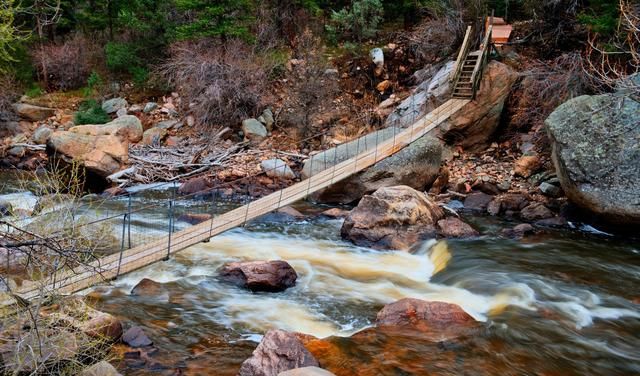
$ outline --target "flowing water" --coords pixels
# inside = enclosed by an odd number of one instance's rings
[[[496,234],[507,224],[485,217],[468,218],[485,236],[471,240],[428,241],[415,247],[416,252],[382,252],[356,247],[339,239],[340,221],[318,217],[297,221],[279,221],[277,217],[268,217],[241,228],[235,229],[181,252],[165,262],[157,263],[88,292],[98,308],[144,328],[159,350],[142,361],[117,358],[113,361],[125,375],[187,374],[192,375],[235,375],[267,329],[278,328],[331,339],[322,365],[338,375],[632,375],[640,373],[640,243],[575,231],[555,231],[519,240],[503,239]],[[456,338],[437,338],[417,332],[387,332],[370,330],[377,312],[386,304],[407,297],[456,303],[481,323],[479,329]],[[300,275],[296,286],[281,293],[253,293],[217,281],[217,269],[227,261],[281,259],[288,261]],[[154,297],[130,296],[129,291],[144,277],[162,283],[167,292]]]

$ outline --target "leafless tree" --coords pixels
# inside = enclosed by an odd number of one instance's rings
[[[598,34],[590,35],[584,61],[584,71],[597,83],[601,86],[610,88],[617,87],[623,87],[636,94],[640,94],[640,79],[632,80],[628,79],[631,75],[640,73],[640,4],[627,0],[620,0],[619,6],[620,12],[620,20],[616,40],[608,42],[608,48],[602,48]]]

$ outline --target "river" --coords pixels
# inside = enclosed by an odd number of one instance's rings
[[[112,362],[126,375],[174,374],[176,369],[186,375],[235,375],[244,359],[248,358],[264,332],[274,327],[329,338],[341,353],[321,364],[338,375],[625,375],[640,374],[640,244],[626,239],[577,231],[557,230],[519,240],[500,238],[499,231],[510,223],[490,217],[466,217],[484,236],[470,240],[428,241],[416,247],[417,253],[381,252],[357,247],[340,239],[341,220],[313,216],[291,222],[272,215],[194,246],[169,259],[121,277],[111,284],[86,291],[99,309],[142,327],[159,350],[145,361],[115,358]],[[371,326],[382,306],[405,297],[456,303],[481,323],[481,329],[455,339],[436,339],[416,333],[380,333],[352,335]],[[240,260],[274,260],[287,260],[300,275],[296,286],[282,293],[253,293],[217,281],[216,272],[223,263]],[[168,292],[155,297],[132,296],[128,292],[144,277],[162,283]],[[318,209],[301,203],[300,210],[315,213]],[[149,214],[150,223],[158,220]],[[185,202],[183,206],[199,205]]]

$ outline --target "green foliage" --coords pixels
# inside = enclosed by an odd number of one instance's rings
[[[142,87],[146,86],[146,84],[149,78],[149,72],[147,68],[135,66],[129,69],[129,73],[131,74],[133,81],[138,87]]]
[[[331,22],[326,28],[332,38],[336,39],[340,38],[344,39],[351,38],[360,41],[374,36],[377,32],[379,24],[383,18],[383,8],[381,0],[360,0],[358,1],[353,1],[350,8],[344,8],[337,12],[333,11],[331,17]]]
[[[89,124],[103,124],[109,122],[111,119],[109,115],[105,112],[97,101],[92,99],[81,102],[78,110],[74,116],[74,121],[76,125]]]
[[[31,98],[40,96],[40,95],[44,94],[44,90],[39,86],[37,85],[33,85],[25,91],[25,95],[28,97],[32,97]]]
[[[252,15],[253,3],[249,0],[225,0],[213,2],[208,0],[175,0],[175,4],[178,11],[184,15],[189,14],[188,19],[184,19],[174,28],[173,33],[175,38],[183,40],[201,37],[215,37],[230,38],[234,37],[246,40],[251,40],[250,26],[253,19]]]
[[[136,48],[133,44],[127,43],[110,42],[105,45],[106,62],[107,68],[114,72],[126,72],[133,66],[138,65],[139,61]]]
[[[95,70],[93,71],[92,71],[87,80],[87,86],[82,90],[85,97],[89,97],[94,94],[97,89],[102,86],[103,83],[102,78]]]
[[[578,15],[578,21],[587,26],[592,31],[599,34],[608,35],[612,35],[615,33],[619,20],[619,0],[590,0],[587,7]]]
[[[18,61],[12,56],[17,44],[23,40],[23,35],[18,30],[14,24],[14,20],[18,7],[14,2],[14,0],[2,0],[0,3],[0,72],[6,72],[8,64]]]

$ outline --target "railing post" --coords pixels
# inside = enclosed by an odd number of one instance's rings
[[[168,241],[167,254],[165,258],[165,261],[169,259],[171,248],[171,244],[173,228],[174,205],[175,195],[176,190],[175,187],[175,182],[174,180],[173,187],[171,197],[169,203],[169,216],[168,237]]]
[[[121,248],[120,250],[118,264],[115,278],[118,278],[120,273],[123,254],[125,246],[125,233],[126,225],[128,221],[128,213],[127,213],[123,215],[122,229]]]
[[[131,243],[131,218],[132,212],[131,214],[132,208],[132,202],[131,193],[129,193],[128,198],[127,222],[128,243],[128,248],[130,249],[132,244]]]

